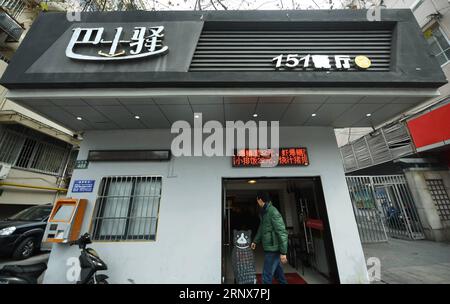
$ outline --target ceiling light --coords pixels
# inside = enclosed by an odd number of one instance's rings
[[[255,117],[258,117],[258,115],[259,114],[255,113],[254,112],[253,117],[257,118]]]
[[[136,120],[137,118],[139,121],[140,117],[141,116],[136,115],[134,116]]]
[[[256,180],[250,180],[249,179],[248,184],[255,184],[256,182]]]
[[[82,119],[82,117],[76,117],[76,119],[81,121]]]
[[[315,117],[318,115],[315,113],[314,113],[310,116]]]
[[[366,116],[367,117],[371,117],[372,114],[371,113],[367,113]]]

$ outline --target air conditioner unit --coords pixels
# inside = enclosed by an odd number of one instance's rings
[[[0,161],[0,180],[6,179],[7,178],[9,173],[11,169],[11,165],[6,163],[1,163]]]

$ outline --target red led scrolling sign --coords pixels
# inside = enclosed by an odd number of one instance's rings
[[[232,158],[232,167],[261,167],[262,162],[271,160],[273,151],[277,151],[272,149],[242,149],[238,150],[235,150],[234,156]],[[278,157],[278,163],[273,166],[309,166],[309,160],[308,153],[306,148],[279,148],[277,152]],[[277,158],[272,158],[276,160]]]

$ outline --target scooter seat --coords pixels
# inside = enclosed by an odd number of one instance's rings
[[[47,265],[44,263],[37,263],[39,264],[25,265],[7,265],[3,267],[0,271],[0,273],[7,273],[11,275],[15,275],[23,277],[24,276],[30,277],[37,278],[47,269]]]

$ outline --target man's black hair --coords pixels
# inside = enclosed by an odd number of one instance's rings
[[[261,199],[262,201],[266,203],[271,201],[271,199],[269,193],[266,191],[258,191],[257,194],[257,199]]]

